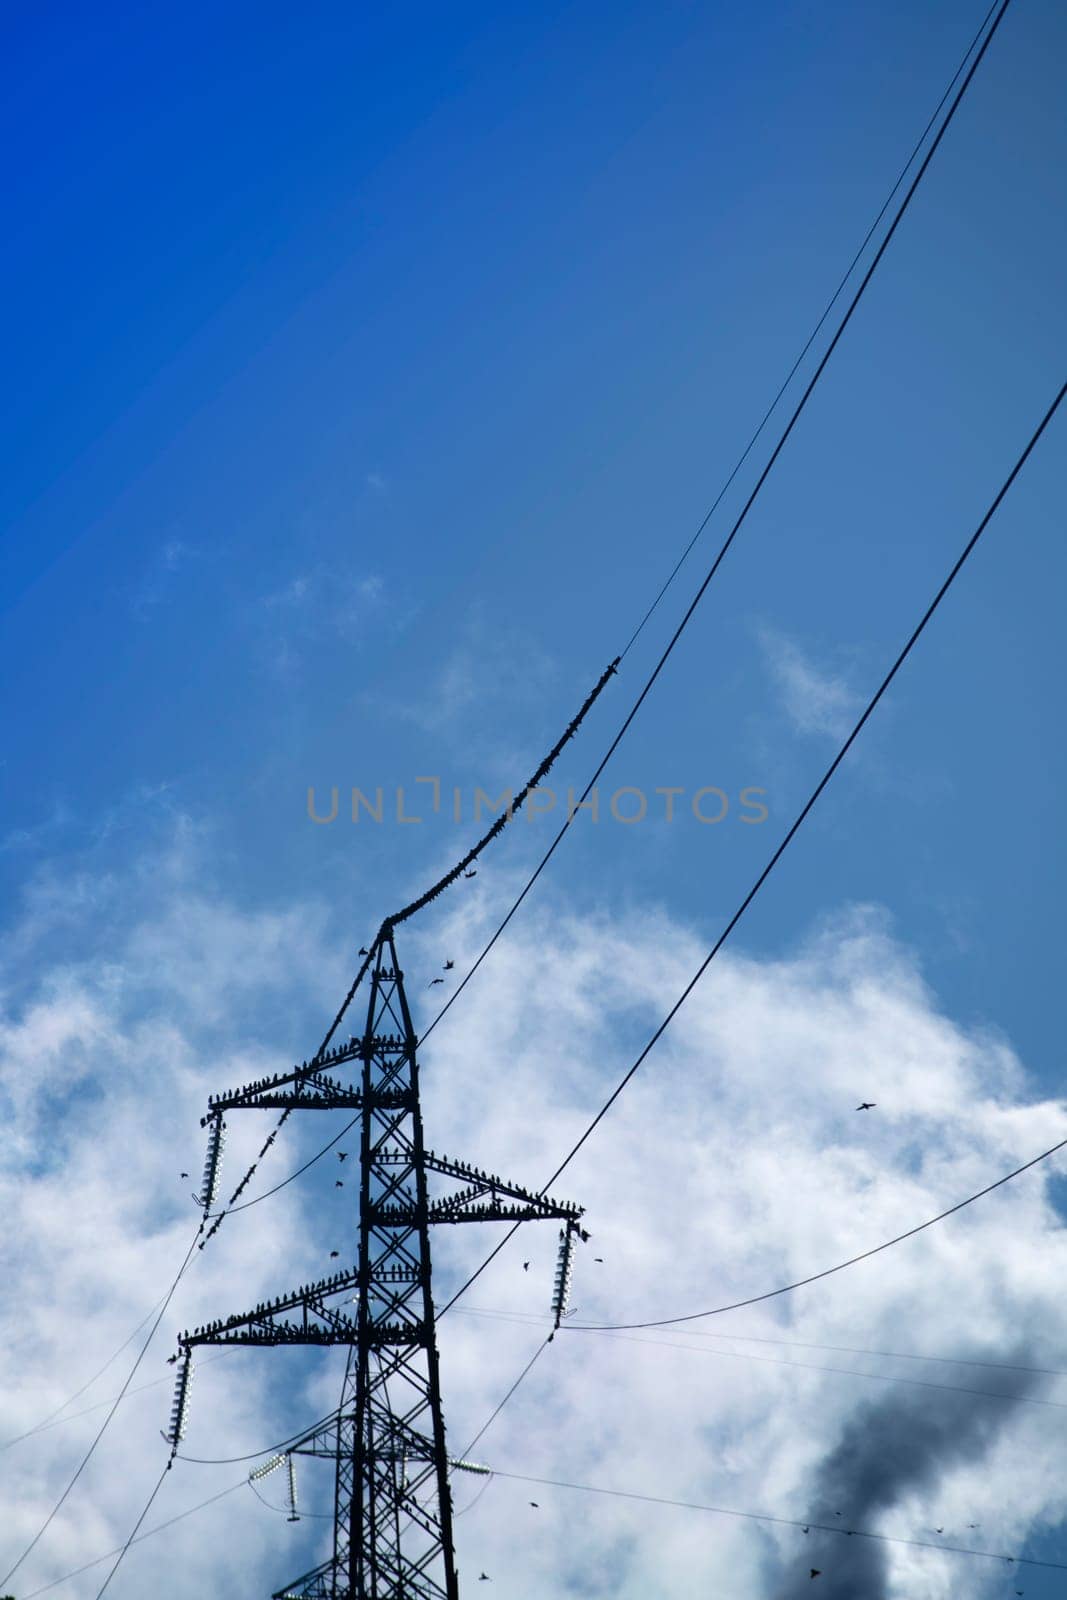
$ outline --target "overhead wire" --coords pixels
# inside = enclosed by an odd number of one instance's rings
[[[4,1443],[0,1448],[6,1450],[39,1434],[85,1417],[114,1403],[116,1398],[121,1401],[172,1381],[165,1376],[127,1390],[124,1396],[110,1397],[66,1416],[55,1416],[20,1435]],[[206,1357],[198,1363],[199,1367],[204,1367],[225,1357],[229,1352],[221,1351],[214,1356]]]
[[[161,1489],[164,1481],[173,1464],[172,1458],[168,1458],[155,1485],[149,1495],[142,1510],[136,1520],[130,1534],[116,1556],[114,1563],[97,1592],[95,1600],[101,1600],[134,1541],[145,1519]]]
[[[658,663],[622,726],[611,746],[583,794],[583,801],[588,795],[594,784],[610,758],[625,733],[671,653],[685,627],[701,599],[715,573],[718,570],[718,567],[742,525],[749,510],[767,477],[806,404],[810,394],[811,394],[854,312],[953,116],[1007,8],[1008,4],[1010,3],[1010,0],[1003,0],[994,21],[981,47],[979,49],[978,54],[967,73],[966,77],[953,103],[935,137],[931,146],[926,155],[897,213],[893,220],[873,259],[859,287],[822,358],[821,359],[762,473],[759,478],[734,525],[710,569]],[[106,1418],[96,1438],[92,1443],[84,1459],[53,1509],[50,1513],[45,1523],[3,1581],[4,1583],[13,1575],[13,1573],[18,1570],[26,1556],[36,1544],[73,1487],[79,1477],[90,1457],[95,1449],[96,1445],[102,1436],[114,1414],[114,1411],[125,1394],[133,1375],[136,1371],[144,1353],[146,1352],[148,1345],[151,1342],[151,1339],[166,1309],[172,1295],[186,1268],[191,1257],[193,1249],[199,1244],[201,1250],[209,1239],[216,1231],[231,1207],[226,1208],[212,1219],[213,1224],[206,1238],[202,1239],[198,1236],[197,1239],[194,1239],[193,1245],[191,1247],[179,1270],[177,1277],[175,1279],[172,1287],[165,1301],[154,1326],[148,1340],[146,1341],[145,1346],[143,1347],[141,1354],[139,1356],[136,1363],[133,1366],[120,1395]],[[521,904],[522,901],[552,855],[558,844],[567,830],[571,821],[573,820],[573,812],[559,832],[550,848],[510,912],[471,969],[464,978],[445,1006],[442,1008],[442,1010],[430,1025],[423,1037],[424,1040],[440,1020],[454,1002],[458,998],[459,993],[461,992],[503,931],[511,917],[518,908],[518,906]],[[585,1135],[583,1135],[583,1138],[567,1157],[563,1165],[565,1166],[573,1158],[573,1155],[577,1153],[577,1150],[579,1149],[606,1111],[626,1082],[628,1081],[633,1072],[637,1070],[637,1067],[640,1065],[640,1063],[675,1013],[690,991],[687,989],[658,1032],[647,1047],[641,1058],[637,1061],[626,1078],[603,1109],[588,1130]],[[456,876],[457,876],[462,869],[462,866],[454,870],[428,893],[398,914],[398,918],[409,916],[428,902],[428,900],[434,898],[449,882],[453,881]],[[106,1587],[109,1585],[112,1575],[119,1565],[123,1557],[128,1549],[145,1515],[147,1515],[147,1512],[152,1502],[162,1484],[167,1468],[164,1469],[164,1474],[162,1475],[158,1484],[153,1491],[153,1493],[135,1526],[134,1532],[123,1548],[109,1577],[105,1580],[105,1583],[99,1594],[103,1595],[104,1589],[106,1589]],[[326,1038],[318,1054],[321,1055],[327,1043],[329,1042],[329,1039],[331,1038],[354,994],[364,973],[366,972],[370,957],[364,963],[344,1003],[343,1004],[328,1033],[327,1033]],[[805,348],[805,350],[802,352],[801,357],[799,357],[796,365],[799,365],[799,362],[803,359],[803,357],[841,291],[844,284],[854,268],[851,266],[842,281],[842,284],[836,292],[814,331]],[[768,868],[765,869],[764,877],[768,874],[805,815],[806,815],[806,810],[794,825],[794,829],[789,833],[775,857],[772,860]],[[615,669],[617,662],[612,664],[606,671],[596,689],[588,701],[586,707],[583,707],[583,712],[580,715],[584,715],[585,710],[600,691],[600,689],[603,687],[604,683],[607,681],[607,679]],[[876,696],[875,701],[872,703],[872,705],[868,708],[868,711],[864,714],[864,718],[861,719],[861,722],[857,725],[857,728],[854,730],[853,739],[889,682],[889,678],[883,686],[882,690],[879,690],[878,695]],[[271,1193],[276,1193],[279,1188],[284,1187],[287,1182],[292,1181],[292,1178],[298,1175],[298,1172],[291,1175],[288,1179],[284,1180],[272,1190]],[[879,215],[879,218],[877,219],[867,237],[868,241],[879,221],[884,214],[889,202],[885,206]],[[764,425],[761,422],[760,429],[757,430],[757,434],[754,437],[745,453],[746,457],[756,440]],[[285,1122],[290,1110],[284,1111],[277,1125],[278,1130]],[[652,611],[662,597],[662,593],[665,592],[667,586],[669,586],[669,583],[672,581],[674,574],[672,573],[671,578],[668,579],[668,585],[666,585],[660,596],[659,595],[653,604]],[[560,745],[556,747],[559,749],[564,741],[569,737],[571,732],[575,729],[576,723],[572,724],[571,727],[568,729],[568,732],[564,735],[564,740],[560,741]],[[706,960],[693,982],[694,984],[702,974],[707,965],[707,961],[710,961],[711,955]],[[314,1157],[299,1170],[304,1171],[320,1157]],[[482,842],[485,843],[488,842],[488,838],[494,836],[496,831],[499,831],[495,824],[493,828],[485,841]],[[890,196],[891,199],[893,193],[895,193],[901,182],[903,174],[895,186]],[[821,787],[820,790],[816,791],[816,794],[812,798],[807,809],[810,809],[810,806],[814,801],[817,798],[819,792],[821,792]],[[510,820],[509,817],[498,819],[501,827],[506,820]],[[640,629],[643,627],[645,622],[649,619],[645,617],[637,631],[640,632]],[[553,1178],[548,1181],[551,1183],[563,1168],[559,1168]],[[740,468],[740,465],[742,464],[744,456],[741,458],[741,461],[739,461],[738,466],[735,468],[735,473]],[[847,744],[838,759],[840,760],[848,748]],[[787,379],[782,391],[787,386],[788,383],[792,377],[792,373],[790,374],[790,379]],[[862,250],[865,248],[867,240],[864,241],[864,245],[862,246],[859,254],[862,254]],[[777,397],[771,408],[772,411],[777,403]],[[895,674],[896,667],[895,667],[891,673],[890,678]],[[465,858],[467,861],[473,859],[472,855]],[[239,1187],[236,1193],[240,1193],[243,1183]],[[762,879],[757,883],[757,890],[763,880]],[[828,1270],[834,1271],[834,1270],[842,1270],[840,1267]],[[714,1313],[702,1313],[698,1315],[709,1315]],[[941,105],[944,104],[944,100],[947,95],[942,98]],[[910,643],[904,653],[906,655],[908,649],[910,649]],[[830,775],[828,772],[827,779],[824,779],[824,785]],[[259,1201],[247,1202],[250,1205]],[[921,627],[926,623],[921,624],[918,631],[921,631]],[[245,1209],[245,1207],[235,1208],[234,1209]],[[323,1154],[325,1151],[319,1152],[319,1155]],[[957,71],[956,77],[959,76],[959,71]],[[266,1198],[266,1195],[257,1198]],[[886,1248],[886,1245],[877,1248]],[[244,1182],[248,1181],[247,1175]],[[198,1231],[203,1232],[203,1227]],[[689,1319],[677,1319],[677,1320],[689,1320]],[[722,492],[725,493],[725,486]],[[929,1226],[929,1223],[922,1226]],[[819,1277],[827,1274],[820,1274]],[[342,1137],[343,1133],[337,1137]],[[1056,404],[1058,405],[1059,401],[1057,400]],[[688,554],[688,548],[685,554]],[[648,613],[648,615],[651,615],[651,611]],[[834,768],[831,768],[831,772],[834,770]],[[897,666],[901,663],[898,661]],[[1060,398],[1062,398],[1062,390]],[[728,927],[727,933],[730,931]],[[905,167],[905,172],[908,169]],[[978,535],[975,535],[976,540]],[[682,559],[685,559],[684,554]],[[724,940],[726,935],[723,935]],[[953,82],[955,82],[955,78],[953,79]],[[962,558],[960,563],[962,565]],[[634,635],[634,638],[636,638],[636,634]],[[633,638],[630,642],[632,644]],[[629,649],[629,645],[627,646],[627,649]],[[935,118],[937,113],[935,112]],[[923,138],[925,138],[925,132]],[[951,581],[951,577],[948,581]],[[719,946],[716,946],[716,950]],[[1001,1180],[1001,1181],[1007,1181],[1007,1180]],[[893,1242],[899,1242],[899,1241],[893,1241]],[[856,1259],[862,1259],[862,1258],[856,1258]],[[450,1304],[454,1303],[454,1300]],[[903,656],[900,659],[902,660]],[[540,1351],[537,1354],[540,1354]]]
[[[598,1333],[603,1337],[656,1349],[729,1359],[883,1383],[896,1383],[908,1386],[942,1390],[989,1399],[1037,1405],[1067,1410],[1067,1402],[1001,1390],[986,1390],[967,1385],[912,1378],[898,1374],[867,1371],[759,1355],[752,1352],[716,1348],[706,1344],[683,1344],[664,1339],[646,1339],[606,1329],[586,1329]],[[539,1319],[501,1312],[482,1312],[494,1319],[527,1326]],[[981,1363],[1005,1371],[1028,1373],[1042,1372],[1046,1370],[1005,1363],[999,1364]],[[492,1421],[517,1387],[525,1371],[493,1414]],[[465,1314],[478,1315],[472,1308],[464,1308]],[[804,1347],[818,1349],[835,1348],[817,1345]],[[965,1359],[960,1359],[955,1365],[968,1365]],[[788,1344],[785,1340],[766,1342]],[[470,1446],[463,1453],[469,1454]]]
[[[833,1534],[842,1537],[864,1539],[879,1543],[936,1551],[940,1553],[988,1560],[1049,1570],[1067,1571],[1067,1563],[976,1549],[962,1546],[918,1540],[799,1518],[791,1518],[654,1495],[507,1471],[494,1467],[491,1472],[497,1478],[630,1500],[676,1508],[701,1511],[738,1519]]]
[[[833,777],[929,623],[1060,406],[1067,390],[1065,382],[1041,419],[988,508],[919,621],[846,738],[787,831],[703,961],[610,1095],[540,1191],[542,1197],[573,1160],[640,1068],[752,904]],[[1067,1141],[1063,1141],[961,1203],[887,1242],[803,1280],[701,1315],[710,1315],[773,1298],[837,1272],[887,1248],[940,1221],[1056,1153]],[[475,1281],[515,1233],[520,1224],[515,1224],[445,1305],[446,1312]],[[663,1324],[644,1322],[614,1325],[623,1328]]]
[[[35,1547],[61,1508],[88,1464],[123,1399],[144,1357],[175,1292],[193,1255],[203,1228],[201,1224],[169,1289],[162,1302],[145,1341],[119,1393],[73,1474],[40,1527],[13,1565],[0,1581],[0,1587],[5,1587]]]
[[[462,861],[418,899],[385,921],[392,924],[404,920],[437,896],[473,862],[553,764],[563,744],[571,736],[648,621],[742,467],[826,321],[915,160],[998,6],[994,0],[876,217],[768,409],[686,549],[621,654],[608,667],[566,732],[513,804]],[[691,604],[648,681],[604,757],[584,789],[578,806],[585,802],[643,702],[727,552],[860,299],[914,193],[1010,1],[1000,0],[1000,11],[873,260],[762,474]],[[460,983],[417,1042],[425,1042],[477,971],[525,899],[571,825],[573,815],[568,818],[499,926]],[[328,1145],[282,1182],[240,1206],[230,1203],[214,1220],[207,1237],[213,1236],[225,1215],[247,1209],[272,1196],[316,1162],[332,1146]],[[373,943],[320,1046],[312,1065],[317,1065],[353,999],[374,955]],[[276,1135],[291,1113],[287,1108],[274,1126]]]
[[[160,1523],[140,1534],[131,1542],[137,1545],[180,1522],[208,1508],[212,1505],[243,1488],[247,1482],[247,1478],[243,1478],[235,1483],[193,1506]],[[118,1555],[123,1547],[116,1548],[44,1585],[23,1594],[19,1600],[33,1600]]]
[[[39,1422],[19,1435],[0,1442],[0,1452],[5,1451],[24,1440],[57,1424],[60,1414],[90,1389],[134,1339],[163,1302],[157,1302],[142,1319],[134,1329],[90,1379]],[[78,1416],[88,1414],[84,1411],[73,1415]],[[87,1409],[99,1409],[95,1406]],[[63,1420],[75,1420],[71,1417]]]
[[[624,737],[675,648],[734,541],[794,429],[864,295],[937,150],[1012,0],[1001,0],[997,12],[965,76],[891,222],[788,421],[733,524],[690,603],[607,750],[584,789],[578,805],[568,805],[568,815],[523,888],[469,970],[421,1036],[419,1044],[427,1040],[477,972],[536,883]]]
[[[917,157],[959,77],[979,42],[996,8],[997,0],[993,0],[983,20],[876,216],[768,407],[696,530],[620,654],[619,661],[623,661],[658,607],[712,518],[764,430],[856,268],[896,194]]]
[[[866,1357],[968,1367],[1033,1375],[1067,1378],[1067,1370],[1021,1363],[999,1362],[961,1355],[952,1357],[851,1346],[737,1333],[716,1333],[700,1329],[691,1329],[690,1336],[698,1339],[766,1344],[782,1348],[853,1354]],[[531,1325],[544,1326],[545,1318],[536,1314],[467,1305],[461,1309],[464,1315],[502,1320]]]

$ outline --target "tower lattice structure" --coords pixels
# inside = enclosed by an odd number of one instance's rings
[[[449,1477],[454,1465],[446,1446],[431,1278],[430,1225],[496,1221],[560,1220],[568,1257],[582,1211],[425,1148],[415,1036],[390,924],[385,923],[373,948],[364,1033],[285,1074],[210,1099],[208,1160],[203,1198],[207,1205],[215,1187],[226,1113],[240,1109],[357,1110],[360,1127],[358,1245],[355,1265],[255,1308],[182,1334],[171,1442],[182,1436],[193,1349],[202,1345],[342,1345],[349,1349],[342,1395],[335,1415],[287,1448],[292,1453],[330,1458],[335,1465],[333,1547],[328,1559],[274,1594],[273,1600],[458,1600]],[[564,1302],[556,1295],[557,1326]]]

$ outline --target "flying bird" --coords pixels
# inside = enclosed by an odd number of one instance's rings
[[[335,1180],[335,1187],[340,1188],[344,1186],[343,1181],[341,1180]]]
[[[365,947],[361,947],[358,952],[359,956],[369,955],[369,950]]]
[[[601,1263],[599,1264],[604,1264],[604,1258],[594,1257],[594,1262]]]
[[[529,1271],[530,1262],[525,1260],[522,1265],[524,1271]]]
[[[821,1569],[814,1569],[813,1567],[810,1571],[810,1577],[812,1580],[816,1578],[821,1575]]]
[[[443,984],[444,981],[442,977],[437,977],[430,981],[429,987],[431,987],[439,984]]]
[[[188,1179],[189,1173],[183,1170],[180,1174],[180,1179]]]
[[[864,1111],[876,1108],[876,1103],[867,1102],[863,1102],[855,1109],[858,1111]]]
[[[463,876],[468,879],[472,878],[477,875],[477,869],[472,869],[464,872]]]
[[[339,1257],[340,1252],[336,1250],[332,1250],[330,1253],[330,1258],[333,1259]]]
[[[347,1156],[347,1152],[339,1151],[337,1153],[339,1161],[343,1162]]]
[[[450,959],[444,963],[443,970],[446,971],[452,970],[454,967],[454,961]]]
[[[941,1527],[937,1527],[934,1531],[938,1534],[943,1534],[945,1528]]]
[[[531,1501],[529,1505],[534,1508],[539,1508],[539,1503]]]
[[[479,1581],[491,1581],[488,1575],[482,1572],[479,1577]]]

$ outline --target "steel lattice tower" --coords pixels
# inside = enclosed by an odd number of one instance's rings
[[[431,1284],[430,1224],[561,1219],[568,1253],[582,1208],[556,1202],[424,1147],[416,1042],[390,923],[384,924],[373,949],[366,1023],[362,1038],[326,1052],[285,1076],[266,1079],[209,1101],[209,1146],[203,1198],[206,1206],[216,1183],[225,1112],[236,1109],[358,1109],[360,1130],[359,1239],[356,1265],[265,1305],[182,1335],[172,1440],[182,1433],[193,1349],[198,1345],[274,1344],[347,1345],[349,1357],[337,1415],[289,1448],[292,1453],[329,1457],[336,1463],[333,1552],[325,1562],[274,1594],[279,1600],[458,1600],[449,1476]],[[451,1191],[431,1197],[429,1178],[449,1179]],[[358,1082],[344,1082],[337,1069],[359,1062]]]

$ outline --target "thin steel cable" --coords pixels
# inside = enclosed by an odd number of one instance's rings
[[[970,1386],[909,1377],[898,1374],[877,1373],[754,1354],[750,1351],[734,1351],[662,1340],[638,1338],[628,1334],[598,1330],[602,1337],[667,1350],[676,1350],[704,1356],[746,1361],[869,1381],[948,1391],[987,1399],[1067,1410],[1067,1402],[1006,1391],[991,1391]]]
[[[1067,1147],[1066,1138],[969,1197],[896,1236],[831,1267],[772,1290],[705,1311],[672,1317],[624,1324],[601,1325],[568,1323],[568,1331],[624,1331],[671,1325],[698,1320],[764,1302],[832,1276],[911,1238],[953,1215],[998,1189]]]
[[[77,1468],[43,1523],[17,1560],[0,1581],[0,1587],[5,1587],[35,1547],[68,1497],[95,1451],[126,1393],[144,1357],[175,1292],[193,1255],[203,1228],[201,1224],[163,1301],[146,1339],[119,1393]]]
[[[983,533],[1057,411],[1067,390],[1064,382],[966,545],[841,747],[712,948],[622,1079],[540,1191],[542,1197],[573,1160],[644,1062],[743,917],[819,799],[896,676],[976,546]],[[516,1222],[445,1306],[446,1312],[473,1283],[517,1231]],[[735,1309],[802,1287],[809,1279],[721,1309]],[[1056,1152],[1063,1145],[1057,1145],[990,1187],[995,1188]],[[827,1276],[877,1251],[870,1251],[815,1277]],[[922,1229],[914,1229],[889,1243],[894,1244]],[[961,1208],[980,1194],[945,1213]],[[621,1327],[652,1325],[645,1323],[617,1326]]]
[[[120,1550],[115,1562],[97,1593],[95,1600],[101,1600],[137,1535],[143,1522],[162,1487],[164,1481],[173,1464],[172,1459],[168,1459],[159,1477],[134,1525],[128,1538]]]
[[[982,36],[997,6],[994,0],[892,187],[821,314],[766,411],[701,522],[618,658],[621,663],[656,610],[716,511],[764,430],[856,268],[900,187],[917,157],[959,77]]]
[[[532,787],[539,783],[629,650],[711,518],[764,429],[886,213],[993,14],[995,3],[986,15],[872,225],[761,422],[668,579],[619,657],[608,667],[565,734],[523,790],[512,808],[512,816]],[[815,385],[909,203],[1010,0],[1003,0],[1001,9],[890,228],[789,423],[742,512],[718,554],[700,590],[616,738],[584,790],[579,804],[585,801],[628,728],[727,551]],[[467,974],[417,1042],[425,1042],[483,962],[540,875],[574,819],[569,817],[513,906]],[[511,817],[506,812],[467,856],[420,898],[386,920],[393,925],[409,917],[435,897],[465,870]],[[344,1017],[368,967],[382,933],[381,929],[319,1048],[319,1058]],[[229,1205],[219,1214],[204,1243],[216,1232],[226,1214],[258,1203],[284,1186],[284,1182],[241,1208]],[[290,1113],[287,1109],[276,1124],[275,1133],[280,1130]]]
[[[538,1359],[551,1341],[551,1332],[537,1348],[530,1359],[486,1421],[463,1450],[462,1455],[465,1459],[488,1430],[504,1407],[508,1403],[531,1370]]]
[[[8,1442],[0,1448],[6,1449],[44,1432],[80,1419],[115,1403],[116,1399],[122,1401],[147,1392],[151,1389],[172,1382],[171,1377],[165,1376],[127,1390],[125,1395],[102,1400],[67,1416],[56,1416]],[[224,1357],[229,1352],[220,1351],[217,1355],[206,1358],[198,1362],[198,1370]]]
[[[1012,1555],[929,1541],[924,1541],[819,1523],[811,1519],[789,1518],[652,1495],[506,1471],[493,1467],[493,1475],[498,1478],[619,1498],[684,1509],[697,1510],[740,1519],[869,1540],[880,1543],[932,1550],[942,1553],[1051,1570],[1067,1571],[1067,1564],[1019,1555]]]
[[[312,1433],[316,1432],[333,1422],[339,1414],[339,1406],[313,1425],[303,1428],[289,1437],[260,1450],[232,1457],[222,1458],[196,1458],[180,1453],[175,1453],[175,1459],[192,1464],[205,1465],[238,1464],[256,1460],[263,1456],[281,1453],[298,1444]]]
[[[247,1479],[243,1478],[225,1489],[140,1534],[132,1543],[139,1544],[189,1517],[202,1511],[245,1486]],[[24,1594],[20,1600],[33,1600],[97,1566],[119,1554],[121,1547],[117,1547],[76,1569],[61,1576],[38,1588]]]
[[[59,1420],[70,1421],[109,1402],[101,1402],[66,1419],[60,1419],[60,1414],[84,1394],[108,1369],[133,1340],[151,1318],[162,1302],[157,1302],[129,1335],[92,1377],[37,1424],[20,1434],[0,1443],[0,1453],[37,1434],[59,1424]]]
[[[1061,1378],[1067,1378],[1067,1369],[1052,1368],[1018,1363],[996,1362],[962,1356],[948,1357],[910,1352],[891,1351],[862,1347],[840,1346],[810,1341],[778,1339],[751,1334],[717,1333],[693,1328],[691,1338],[765,1344],[783,1348],[854,1354],[859,1356],[967,1367]],[[462,1314],[504,1320],[530,1326],[543,1326],[546,1319],[533,1313],[513,1312],[469,1305],[462,1308]],[[695,1346],[679,1346],[678,1348],[700,1348]]]
[[[633,721],[673,651],[745,521],[856,310],[950,124],[1012,0],[1001,0],[997,14],[874,256],[754,486],[682,618],[622,724],[584,790],[578,806],[568,807],[570,813],[505,917],[455,990],[424,1032],[419,1043],[427,1039],[454,1004],[487,957],[540,876],[569,829],[580,805],[584,803]]]

